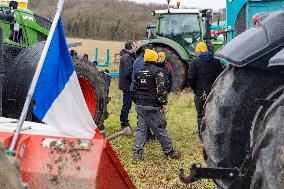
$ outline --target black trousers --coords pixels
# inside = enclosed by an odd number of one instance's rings
[[[203,114],[203,108],[206,100],[207,99],[203,97],[205,96],[195,96],[194,101],[195,101],[195,105],[197,113],[197,118],[198,132],[200,138],[201,136],[201,129]]]
[[[129,121],[128,118],[129,114],[132,104],[132,97],[130,91],[123,91],[123,102],[121,110],[120,119],[120,120],[122,127],[128,126],[127,125]]]
[[[164,153],[165,154],[166,154],[170,153],[173,149],[171,140],[168,134],[166,126],[167,126],[166,116],[165,113],[161,113],[159,107],[144,106],[136,105],[136,110],[138,117],[138,125],[135,137],[135,141],[134,154],[138,154],[143,152],[143,148],[147,139],[148,131],[150,127],[152,131],[153,131],[159,142],[161,146]]]

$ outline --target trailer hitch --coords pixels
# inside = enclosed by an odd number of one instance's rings
[[[184,169],[180,169],[179,172],[179,177],[182,182],[186,184],[187,184],[203,179],[232,179],[232,180],[236,179],[240,177],[240,170],[237,168],[220,168],[222,167],[214,168],[203,168],[198,164],[192,164],[192,167],[191,165],[189,176],[186,176],[184,173]]]

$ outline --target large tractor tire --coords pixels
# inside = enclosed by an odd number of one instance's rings
[[[175,51],[168,47],[162,46],[156,46],[154,47],[157,52],[165,52],[166,54],[166,59],[167,65],[171,71],[173,76],[173,83],[172,90],[174,91],[178,91],[182,90],[185,86],[186,85],[187,73],[187,66],[186,64],[179,56]]]
[[[265,99],[281,86],[283,85],[284,76],[279,74],[266,71],[254,68],[246,67],[240,68],[232,66],[229,66],[216,80],[213,86],[212,91],[208,97],[205,105],[202,132],[202,138],[204,145],[204,157],[208,166],[213,167],[227,167],[231,168],[236,167],[241,167],[250,146],[250,130],[255,116],[260,105],[256,103],[256,99]],[[228,180],[214,180],[221,188],[240,188],[244,189],[249,187],[250,178],[246,178],[241,181],[239,180],[234,181]],[[259,114],[258,119],[263,119],[263,114]]]
[[[0,145],[0,188],[3,189],[28,189],[28,186],[22,182],[22,181],[21,177],[19,173],[19,165],[17,161],[14,157],[8,157],[4,152],[4,147],[2,143]]]
[[[253,153],[253,164],[255,168],[251,183],[251,189],[284,189],[284,115],[284,93],[271,107],[268,111],[265,117],[263,122],[264,130],[259,135],[254,146]]]
[[[6,117],[18,119],[20,116],[28,91],[31,82],[35,71],[36,70],[36,66],[40,58],[41,53],[44,46],[44,41],[34,45],[21,51],[15,58],[8,63],[6,63],[7,67],[3,87],[4,87],[3,92],[3,116]],[[30,106],[27,116],[27,120],[32,121],[32,109]]]
[[[107,109],[107,105],[109,101],[108,95],[109,93],[110,80],[108,80],[108,76],[105,76],[105,74],[99,71],[95,66],[91,65],[85,60],[73,56],[73,61],[78,77],[81,88],[85,99],[91,114],[99,128],[103,129],[103,124],[105,119],[107,119],[108,115]]]
[[[3,115],[10,118],[19,118],[28,90],[29,86],[31,82],[45,42],[40,42],[25,49],[21,51],[21,52],[11,63],[7,70],[4,86]],[[108,99],[108,90],[104,90],[110,85],[105,83],[101,75],[103,75],[97,69],[97,68],[86,63],[86,64],[82,61],[73,57],[75,69],[77,73],[82,90],[84,96],[89,109],[92,115],[94,120],[99,128],[103,127],[103,122],[106,117],[106,107]],[[30,108],[27,119],[35,121],[34,117],[32,115],[32,108]]]

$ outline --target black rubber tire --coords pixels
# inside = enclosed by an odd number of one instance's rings
[[[173,83],[172,90],[175,91],[180,91],[184,88],[186,84],[187,74],[187,65],[185,61],[183,61],[175,51],[168,47],[162,46],[154,46],[155,50],[158,52],[162,52],[162,51],[166,53],[166,60],[169,64],[170,63],[173,76]]]
[[[282,85],[284,79],[283,75],[278,74],[263,70],[248,67],[238,68],[230,65],[217,79],[214,84],[211,92],[207,99],[205,106],[202,133],[202,138],[204,145],[204,157],[208,166],[213,167],[240,167],[246,155],[246,148],[250,143],[250,133],[251,125],[259,105],[254,101],[257,99],[264,99],[273,91],[277,88]],[[250,177],[241,181],[215,180],[218,185],[223,188],[249,188]]]
[[[29,86],[31,82],[44,45],[44,42],[40,42],[25,49],[14,59],[13,64],[11,64],[5,77],[4,87],[3,102],[3,116],[11,118],[19,118],[21,111],[25,101]],[[107,116],[107,104],[109,100],[108,97],[108,91],[110,83],[105,82],[105,77],[96,67],[83,62],[84,61],[73,56],[73,60],[75,68],[77,75],[82,76],[89,80],[92,85],[93,85],[97,99],[97,105],[94,120],[100,129],[103,127],[103,123]],[[27,120],[37,121],[32,115],[31,107],[28,114]]]
[[[107,105],[111,100],[111,98],[109,96],[109,91],[111,80],[111,76],[108,74],[106,74],[110,72],[107,70],[103,70],[99,71],[97,68],[94,62],[92,62],[88,59],[87,61],[86,58],[87,57],[89,56],[86,53],[83,57],[83,61],[93,67],[96,67],[96,68],[98,71],[103,84],[102,83],[102,88],[104,99],[104,105],[102,106],[106,107],[104,109],[104,120],[108,118],[109,114],[109,112],[107,110]],[[85,56],[85,60],[84,58]]]
[[[14,46],[3,44],[2,48],[3,52],[3,61],[5,65],[6,70],[10,70],[9,69],[13,63],[14,60],[17,55],[18,57],[19,53],[24,49],[22,48],[21,48]]]
[[[260,106],[257,111],[253,120],[250,135],[251,142],[250,146],[252,149],[257,140],[257,137],[264,131],[264,127],[263,120],[264,122],[264,117],[270,106]],[[271,93],[265,100],[269,100],[274,101],[278,99],[283,93],[284,89],[284,82],[283,85],[282,85]]]
[[[36,66],[40,58],[42,50],[44,46],[45,42],[40,42],[25,49],[21,51],[11,63],[9,66],[7,64],[7,72],[5,76],[4,82],[3,103],[3,116],[6,117],[18,119],[20,116],[26,97],[31,82],[35,71],[36,70]],[[32,121],[32,109],[30,108],[27,116],[27,120]]]
[[[96,110],[94,120],[100,130],[103,130],[103,124],[105,119],[107,119],[108,114],[107,109],[107,105],[109,101],[108,97],[109,91],[109,83],[106,82],[104,78],[104,73],[102,73],[98,70],[96,66],[93,66],[85,62],[87,60],[81,59],[77,57],[73,57],[73,61],[77,75],[79,78],[81,76],[88,80],[93,87],[94,88],[97,102],[96,103]]]
[[[254,146],[253,153],[253,164],[255,168],[251,183],[251,189],[284,189],[284,115],[283,117],[284,109],[284,93],[270,108],[267,113],[264,119],[263,123],[264,131],[257,137],[257,141]]]

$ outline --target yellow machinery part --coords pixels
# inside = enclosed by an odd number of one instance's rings
[[[16,0],[18,3],[18,7],[22,8],[27,9],[28,0]],[[7,0],[4,0],[0,1],[0,2],[4,2],[8,3],[11,1]]]

